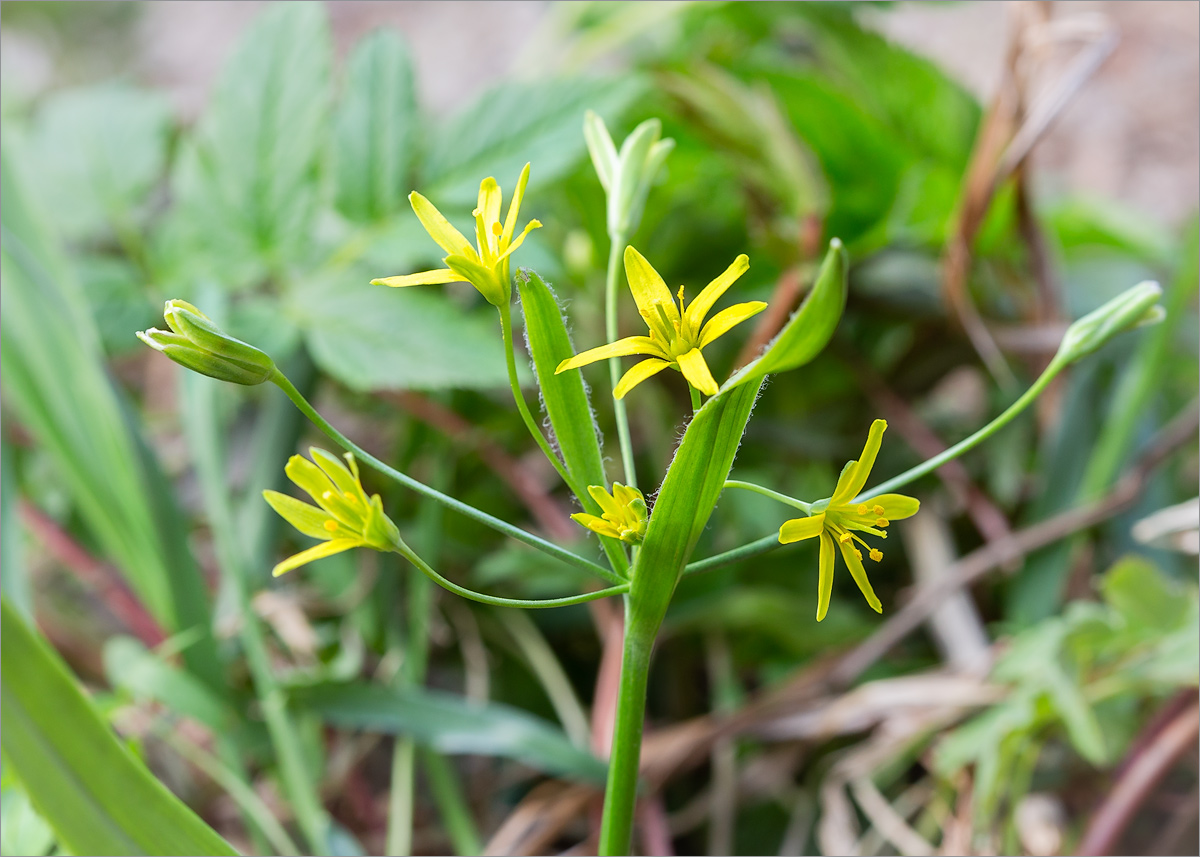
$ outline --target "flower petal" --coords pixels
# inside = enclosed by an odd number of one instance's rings
[[[498,261],[508,258],[516,249],[520,247],[526,237],[533,229],[543,227],[540,221],[533,219],[526,226],[520,235],[506,248],[499,254]]]
[[[917,499],[900,494],[885,494],[870,498],[864,502],[871,507],[878,505],[884,507],[884,512],[882,516],[890,521],[901,520],[916,514],[919,510],[920,504]]]
[[[506,217],[500,243],[501,249],[506,249],[508,244],[515,232],[519,211],[530,175],[530,164],[527,163],[520,174]],[[532,226],[527,226],[525,232],[526,234]]]
[[[614,399],[621,399],[636,385],[671,365],[668,362],[657,358],[649,358],[634,365],[623,375],[613,392]]]
[[[576,513],[571,515],[571,518],[588,529],[601,535],[610,537],[616,539],[620,539],[620,529],[610,522],[602,518],[584,513]]]
[[[291,525],[304,535],[323,540],[333,539],[333,532],[325,526],[326,522],[335,521],[329,514],[318,508],[292,497],[273,490],[265,490],[263,495],[268,504]]]
[[[681,371],[690,384],[695,388],[706,395],[712,396],[718,392],[719,388],[713,377],[699,348],[694,348],[676,358]]]
[[[781,544],[788,544],[818,536],[823,530],[825,519],[825,513],[819,513],[809,517],[793,519],[784,522],[779,531],[779,540]]]
[[[415,190],[409,197],[410,204],[425,229],[440,247],[449,254],[474,255],[476,251],[469,242],[438,210],[435,206]]]
[[[754,301],[733,305],[719,312],[710,319],[703,327],[700,332],[699,348],[703,348],[738,324],[752,317],[766,308],[767,303],[759,301]]]
[[[631,245],[626,247],[624,255],[624,263],[630,290],[641,314],[645,318],[657,317],[656,304],[664,304],[668,316],[676,325],[679,320],[679,314],[673,296],[662,278],[649,262]]]
[[[834,571],[835,541],[829,534],[822,533],[820,537],[819,561],[818,600],[816,619],[819,623],[826,616],[830,603]]]
[[[488,235],[492,237],[491,225],[499,222],[499,218],[502,201],[502,192],[494,177],[488,177],[481,182],[478,197],[478,204],[474,214],[482,217],[488,231]]]
[[[375,279],[371,281],[370,285],[382,285],[392,287],[405,287],[410,286],[439,284],[462,281],[463,277],[459,274],[449,269],[438,269],[407,275],[402,275]]]
[[[336,488],[327,476],[317,465],[300,455],[292,455],[285,466],[285,473],[291,481],[311,496],[317,503],[332,514],[331,510],[327,508],[322,498],[325,493]]]
[[[878,419],[872,423],[862,454],[849,470],[844,470],[831,500],[831,504],[845,503],[854,497],[864,486],[873,466],[880,448],[883,434],[887,427],[886,420]]]
[[[882,606],[868,579],[867,574],[852,542],[838,544],[838,546],[853,578],[870,606],[878,613],[882,613]]]
[[[272,575],[276,577],[315,560],[336,554],[360,546],[360,541],[352,539],[335,539],[315,546],[292,556],[277,564],[272,571]]]
[[[741,254],[734,261],[722,274],[708,284],[686,310],[689,322],[693,329],[699,329],[705,317],[715,303],[724,293],[749,267],[748,255]]]
[[[605,514],[613,516],[614,518],[620,515],[621,508],[619,503],[602,486],[592,485],[587,488],[588,493],[591,497],[600,507]]]
[[[561,362],[557,368],[555,374],[608,358],[632,355],[659,355],[663,353],[661,349],[656,342],[648,337],[636,336],[618,340],[612,343],[585,351]]]
[[[506,302],[509,294],[492,269],[485,266],[471,256],[450,255],[445,258],[445,263],[461,277],[471,283],[483,297],[495,306],[500,306]]]
[[[320,448],[310,447],[310,457],[330,479],[343,494],[347,493],[358,498],[365,507],[369,502],[358,479],[338,457]]]

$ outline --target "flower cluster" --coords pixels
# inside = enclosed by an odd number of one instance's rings
[[[632,545],[641,544],[645,534],[648,516],[644,497],[638,489],[614,481],[611,495],[601,486],[588,486],[588,493],[602,509],[602,517],[584,513],[576,513],[571,516],[577,523],[601,535],[611,537]]]

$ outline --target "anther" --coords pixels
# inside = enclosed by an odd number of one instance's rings
[[[855,549],[855,553],[857,557],[860,561],[862,560],[863,556],[861,551],[857,549]]]
[[[358,499],[351,491],[346,491],[342,493],[346,499],[352,503],[357,503]]]
[[[497,221],[492,223],[491,227],[493,234],[498,236],[502,233],[503,229],[502,225]]]
[[[848,532],[845,532],[838,536],[839,543],[844,544],[848,542],[852,539],[852,535]]]
[[[881,517],[876,520],[875,525],[881,528],[886,528],[890,522],[885,518]]]
[[[885,514],[885,510],[883,506],[879,505],[875,505],[873,508],[874,513],[877,515],[882,516]]]
[[[866,515],[868,512],[868,507],[864,504],[860,504],[856,510],[859,515]]]
[[[338,528],[338,524],[333,520],[326,520],[323,524],[324,529],[330,532],[335,532]]]
[[[883,558],[883,552],[877,549],[871,549],[869,556],[873,561],[878,562]]]

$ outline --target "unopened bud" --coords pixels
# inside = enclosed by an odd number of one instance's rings
[[[275,371],[274,361],[264,352],[221,331],[210,319],[191,304],[181,300],[166,301],[164,317],[171,331],[162,331],[154,328],[138,332],[137,336],[148,345],[186,368],[216,379],[246,385],[256,385],[267,381]]]
[[[1157,282],[1145,281],[1129,289],[1069,326],[1055,357],[1055,361],[1064,364],[1072,363],[1097,350],[1115,336],[1123,331],[1161,321],[1165,314],[1163,308],[1157,303],[1163,291]]]

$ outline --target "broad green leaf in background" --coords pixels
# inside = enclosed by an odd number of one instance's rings
[[[445,754],[473,754],[510,758],[548,773],[594,782],[602,782],[605,775],[605,763],[575,746],[560,728],[520,710],[498,703],[476,704],[458,696],[427,690],[357,683],[319,685],[293,691],[293,700],[335,726],[408,736]]]
[[[391,31],[378,31],[360,41],[348,63],[344,90],[335,118],[335,152],[336,204],[341,213],[356,221],[375,221],[406,205],[417,140],[418,114],[414,72],[406,43]]]
[[[151,189],[163,177],[171,119],[169,104],[162,94],[117,84],[103,84],[57,93],[48,98],[39,111],[30,133],[30,157],[38,177],[37,190],[46,210],[51,211],[62,236],[71,239],[94,239],[114,231],[137,242],[143,205]]]
[[[481,179],[494,176],[502,188],[510,189],[526,162],[533,163],[529,186],[532,190],[564,175],[586,156],[586,143],[579,131],[588,108],[605,118],[610,128],[642,88],[636,78],[626,77],[619,79],[584,78],[565,80],[546,80],[535,83],[506,83],[488,91],[434,135],[423,174],[422,193],[441,207],[472,206],[476,200]],[[531,217],[537,215],[536,206],[530,208]]]
[[[328,281],[310,282],[290,296],[292,318],[300,325],[316,365],[352,389],[363,391],[407,389],[432,390],[449,388],[488,389],[508,386],[501,334],[496,315],[490,309],[464,310],[437,286],[397,289],[368,285],[369,277],[352,271],[333,284]],[[529,371],[519,364],[522,377],[529,379]]]
[[[609,489],[601,455],[600,437],[582,375],[578,370],[555,374],[558,364],[575,354],[561,308],[555,295],[535,271],[522,268],[516,278],[525,324],[526,346],[532,358],[541,393],[542,404],[549,418],[556,446],[578,488],[577,497],[587,513],[599,515],[602,511],[586,490],[587,486],[596,485]],[[619,567],[625,567],[623,550],[614,540],[602,537],[602,543],[611,559],[620,556]]]
[[[3,239],[0,263],[4,283],[5,308],[0,317],[0,371],[6,404],[49,455],[90,532],[107,557],[113,561],[151,613],[171,632],[199,628],[204,634],[185,654],[189,666],[215,688],[223,684],[221,667],[211,634],[207,590],[188,548],[173,497],[130,419],[104,368],[103,356],[87,305],[39,211],[33,205],[18,174],[17,154],[10,143],[0,154]]]
[[[322,4],[282,3],[269,6],[243,35],[223,69],[207,111],[178,162],[173,185],[179,201],[174,226],[188,258],[232,288],[243,286],[303,254],[318,201],[318,167],[328,133],[331,46],[325,8]]]
[[[63,846],[76,854],[231,855],[236,852],[152,775],[115,736],[54,652],[4,600],[0,600],[0,721],[0,734],[5,760],[12,764],[38,811],[53,828]]]
[[[1194,598],[1187,598],[1183,585],[1171,580],[1146,559],[1134,555],[1122,559],[1106,572],[1099,585],[1104,598],[1133,629],[1153,631],[1159,633],[1179,628],[1187,621]]]

